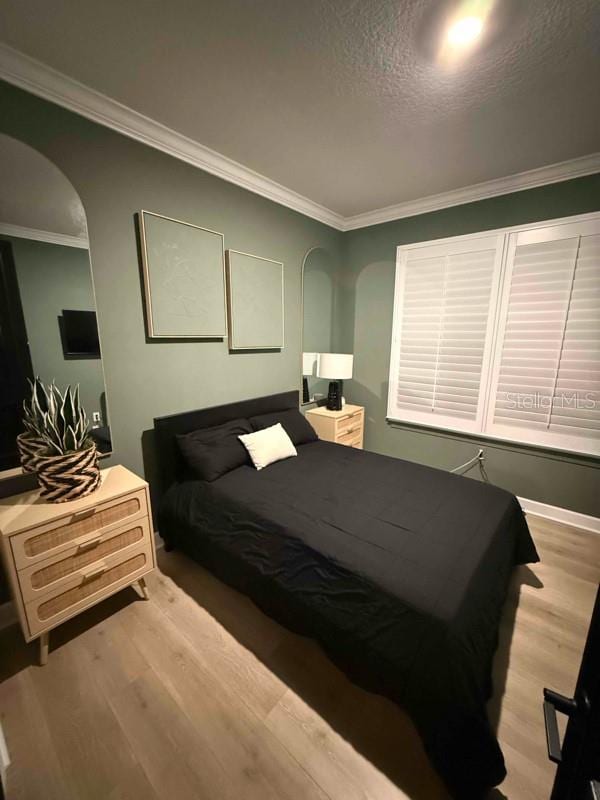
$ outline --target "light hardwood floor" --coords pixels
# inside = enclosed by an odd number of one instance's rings
[[[394,704],[356,688],[325,658],[315,644],[289,633],[257,610],[250,602],[180,554],[160,552],[160,571],[149,577],[150,602],[142,602],[131,588],[59,628],[53,635],[48,665],[38,668],[35,644],[26,646],[16,625],[0,632],[0,715],[13,762],[8,773],[9,800],[204,800],[442,800],[446,793],[430,767],[409,721]],[[572,693],[600,572],[600,536],[532,518],[528,518],[543,563],[517,569],[502,623],[501,642],[495,665],[496,695],[490,706],[507,762],[508,778],[492,796],[516,800],[541,800],[548,797],[554,771],[546,756],[540,696],[545,685],[567,694]]]

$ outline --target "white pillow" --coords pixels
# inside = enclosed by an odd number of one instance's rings
[[[247,450],[256,469],[260,470],[272,463],[297,455],[296,449],[290,438],[281,424],[277,424],[250,434],[239,435],[238,437]]]

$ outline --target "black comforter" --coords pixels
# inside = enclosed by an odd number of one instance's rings
[[[202,562],[227,582],[248,594],[263,610],[296,631],[314,637],[341,668],[363,687],[387,695],[408,711],[419,730],[431,760],[456,798],[478,798],[505,777],[503,757],[486,715],[485,704],[491,693],[491,669],[501,613],[513,565],[539,560],[516,497],[498,488],[415,464],[320,441],[299,446],[297,456],[259,471],[245,465],[208,484],[193,480],[172,486],[162,501],[158,527],[163,538]]]

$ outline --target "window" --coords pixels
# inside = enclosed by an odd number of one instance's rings
[[[398,248],[388,407],[388,418],[542,446],[600,455],[600,214],[563,221],[414,245]]]

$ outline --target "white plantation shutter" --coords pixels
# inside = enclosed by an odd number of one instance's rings
[[[500,259],[499,237],[495,235],[446,244],[433,244],[405,249],[398,266],[388,408],[389,418],[471,431],[479,430],[483,419],[484,394],[480,389],[485,386],[489,362],[495,305],[491,300],[496,298]]]
[[[600,213],[499,231],[398,247],[387,418],[573,452],[600,455]]]
[[[600,453],[600,222],[586,222],[560,225],[510,234],[504,290],[499,320],[500,324],[486,431],[491,434],[526,442],[590,453]]]

